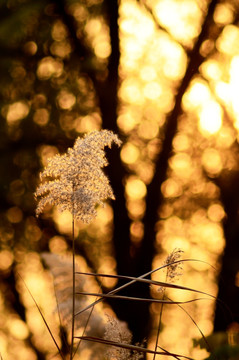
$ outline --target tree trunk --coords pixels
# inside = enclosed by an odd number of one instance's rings
[[[215,181],[219,187],[221,192],[221,199],[226,215],[224,226],[224,233],[226,242],[224,252],[221,259],[222,266],[220,272],[218,284],[219,288],[218,293],[218,300],[215,308],[214,331],[226,331],[234,321],[239,324],[239,259],[239,186],[238,188],[239,180],[239,172],[224,172],[220,178]]]

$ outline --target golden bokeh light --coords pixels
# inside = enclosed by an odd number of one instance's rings
[[[152,20],[148,17],[143,15],[139,8],[140,7],[135,6],[135,2],[131,0],[129,1],[123,1],[120,10],[123,19],[121,21],[120,25],[120,29],[125,35],[131,36],[131,40],[130,44],[134,45],[133,44],[133,38],[137,38],[138,45],[130,47],[130,49],[126,46],[125,50],[122,50],[127,52],[131,49],[132,51],[131,56],[136,59],[141,56],[144,47],[143,45],[153,36],[154,30],[154,24]]]
[[[72,216],[70,212],[68,211],[64,211],[62,212],[60,211],[56,208],[54,208],[53,213],[54,222],[56,223],[56,226],[59,232],[59,233],[69,235],[72,233]],[[77,235],[77,226],[75,226],[76,233]]]
[[[125,133],[130,133],[136,126],[140,121],[140,119],[139,114],[135,113],[125,112],[126,113],[122,113],[118,116],[117,123],[120,129]]]
[[[157,123],[156,122],[148,121],[143,121],[139,124],[138,129],[138,135],[143,139],[150,140],[156,138],[156,137],[158,133],[159,128]]]
[[[70,110],[74,105],[76,101],[76,97],[71,93],[65,90],[63,90],[58,94],[57,99],[57,100],[59,107],[65,110]]]
[[[109,42],[103,36],[101,40],[99,37],[97,37],[97,41],[94,42],[96,43],[94,49],[95,53],[99,58],[103,59],[108,58],[111,53],[111,48]]]
[[[64,253],[67,249],[67,244],[63,236],[61,236],[55,235],[57,236],[52,237],[49,242],[49,248],[51,252],[56,253]]]
[[[32,56],[35,55],[38,49],[38,48],[37,44],[33,41],[29,41],[25,43],[23,49],[25,53]]]
[[[231,104],[232,109],[234,117],[234,123],[235,127],[239,130],[239,103],[238,99],[239,83],[239,68],[238,70],[239,62],[239,55],[237,55],[232,58],[230,65],[229,76],[230,74],[230,81],[227,88],[229,92],[228,98],[229,104]]]
[[[116,263],[115,259],[111,256],[106,256],[105,255],[104,260],[98,270],[99,273],[108,274],[116,274],[115,270],[116,268]],[[117,280],[116,278],[112,278],[102,277],[101,279],[103,286],[110,287],[116,286]]]
[[[92,113],[92,114],[85,116],[76,118],[75,120],[75,124],[74,125],[77,132],[82,133],[86,133],[90,132],[94,130],[100,130],[102,120],[98,113]]]
[[[59,20],[56,20],[54,24],[51,31],[51,35],[54,40],[59,42],[64,40],[67,36],[67,30],[64,24]]]
[[[21,120],[26,117],[29,113],[29,106],[26,102],[18,101],[8,106],[6,115],[6,119],[9,125],[12,125],[20,120]]]
[[[185,151],[189,149],[190,145],[190,141],[188,136],[184,134],[177,134],[174,139],[173,142],[173,146],[176,152],[177,151]]]
[[[147,82],[151,82],[156,79],[157,75],[156,69],[154,67],[150,66],[143,66],[143,67],[140,71],[140,76],[143,81]]]
[[[217,39],[216,45],[219,51],[228,55],[233,55],[239,51],[239,30],[237,26],[231,24],[226,26],[223,30],[221,35],[218,40]]]
[[[132,164],[136,162],[139,157],[140,153],[138,147],[137,147],[131,143],[126,143],[122,148],[120,155],[121,155],[121,159],[122,159],[124,163],[128,164]]]
[[[219,204],[215,204],[217,203],[213,204],[209,207],[207,212],[209,219],[215,222],[220,222],[224,218],[225,214],[223,207]]]
[[[186,110],[191,110],[192,108],[196,108],[204,103],[209,101],[211,98],[211,93],[209,88],[206,82],[201,80],[194,80],[185,94],[184,93],[183,100],[183,108]]]
[[[214,176],[219,174],[221,171],[223,166],[221,156],[218,150],[212,148],[208,148],[203,152],[202,159],[202,163],[205,169],[209,174],[214,175]]]
[[[142,222],[138,221],[133,221],[130,227],[130,230],[131,240],[135,243],[139,242],[142,238],[144,234],[144,228]]]
[[[222,125],[222,111],[220,106],[217,102],[213,101],[209,101],[203,106],[199,114],[199,128],[201,132],[204,136],[209,136],[214,134],[218,132],[220,129]]]
[[[148,83],[144,86],[144,88],[143,92],[145,97],[152,100],[157,100],[155,99],[159,98],[162,93],[162,88],[160,84],[154,81],[153,83],[153,81]]]
[[[173,197],[177,197],[181,195],[182,195],[182,188],[179,183],[180,182],[177,182],[173,179],[169,178],[171,179],[168,179],[164,182],[163,183],[161,188],[163,196],[167,198]]]
[[[94,49],[94,51],[97,57],[101,59],[105,59],[110,55],[111,51],[108,26],[103,22],[103,18],[91,18],[87,23],[85,27],[85,29],[89,38],[89,41],[91,41]]]
[[[54,58],[49,56],[44,58],[39,62],[37,70],[37,74],[38,78],[42,80],[46,80],[52,77],[56,77],[56,78],[61,76],[63,72],[63,65],[62,61],[58,59],[54,59]]]
[[[165,49],[163,71],[165,75],[168,79],[177,80],[181,79],[183,76],[185,72],[187,60],[186,56],[181,46],[169,40]]]
[[[233,20],[234,16],[233,11],[229,3],[221,3],[217,4],[213,17],[215,22],[221,25],[225,25],[231,23]]]
[[[223,72],[221,67],[219,63],[216,60],[210,59],[209,60],[203,63],[201,67],[203,75],[207,78],[211,80],[220,80]]]
[[[130,176],[127,180],[127,181],[125,189],[127,194],[130,198],[135,200],[140,199],[142,199],[146,194],[146,187],[143,181],[133,176]]]
[[[235,141],[236,137],[235,131],[230,127],[224,126],[222,126],[222,127],[217,135],[216,141],[218,146],[225,149],[228,148],[230,148],[234,141]]]
[[[191,176],[193,169],[192,161],[191,160],[190,156],[186,153],[179,153],[175,155],[170,159],[169,164],[172,169],[178,177],[183,178],[188,178]]]
[[[136,104],[141,105],[144,100],[143,94],[141,88],[140,89],[140,84],[137,78],[131,78],[123,81],[119,92],[119,96],[121,97],[123,101],[132,103],[133,104],[138,105]]]
[[[49,114],[48,110],[44,108],[39,108],[41,109],[37,109],[33,117],[33,121],[40,126],[46,126],[49,120]]]
[[[10,208],[9,208],[7,212],[7,216],[8,220],[12,223],[18,223],[22,221],[23,217],[23,213],[21,209],[19,207],[15,206]]]
[[[4,250],[0,252],[0,270],[3,271],[7,270],[12,264],[14,259],[13,255],[10,251],[6,250]]]
[[[69,56],[72,50],[72,49],[68,41],[64,41],[60,42],[55,41],[51,46],[50,49],[52,54],[60,58],[64,58],[63,59]]]
[[[39,147],[37,152],[39,156],[43,167],[47,166],[48,160],[50,158],[54,156],[59,152],[57,148],[54,146],[47,145],[43,145]]]
[[[158,2],[155,8],[156,15],[162,25],[164,25],[172,34],[174,38],[182,42],[186,45],[191,45],[192,40],[197,36],[200,30],[200,10],[199,6],[196,2],[191,0],[187,0],[182,2],[175,0],[162,0]]]
[[[129,217],[133,220],[138,220],[142,218],[144,214],[145,208],[145,202],[141,199],[134,199],[130,198],[127,202],[127,208],[129,212]]]
[[[23,340],[27,338],[29,334],[29,331],[26,324],[21,320],[12,316],[8,320],[8,325],[10,334],[16,339],[21,340]]]

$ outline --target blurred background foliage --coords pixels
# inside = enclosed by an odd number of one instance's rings
[[[198,288],[219,297],[226,305],[206,300],[185,306],[205,335],[221,331],[227,338],[230,345],[235,345],[239,324],[239,224],[238,213],[239,187],[238,147],[239,117],[239,5],[238,0],[80,0],[33,0],[0,0],[0,7],[0,198],[0,351],[4,359],[58,359],[51,340],[33,303],[17,274],[21,273],[57,337],[59,331],[54,311],[55,303],[51,277],[41,264],[40,253],[67,254],[71,248],[71,215],[49,207],[41,218],[36,220],[34,192],[38,183],[38,173],[46,164],[47,158],[72,146],[76,137],[97,129],[106,128],[118,133],[123,142],[121,150],[114,148],[107,153],[110,165],[107,170],[117,200],[100,210],[97,219],[89,226],[77,223],[79,264],[101,273],[139,276],[160,265],[174,248],[183,249],[185,258],[203,260],[216,268],[194,261],[185,263],[183,276],[179,280],[181,285]],[[164,311],[160,345],[169,350],[202,359],[209,355],[206,350],[193,345],[192,339],[201,337],[199,331],[180,308],[167,306]],[[111,306],[117,317],[126,321],[132,331],[136,342],[147,338],[149,347],[153,349],[160,309],[156,304],[111,301]],[[127,295],[160,297],[156,290],[137,286],[127,290]],[[105,291],[117,286],[115,280],[103,279],[102,286]],[[173,292],[171,296],[175,299],[186,300],[195,295]],[[153,279],[164,280],[165,274],[155,273]],[[84,352],[81,358],[86,359],[89,354]]]

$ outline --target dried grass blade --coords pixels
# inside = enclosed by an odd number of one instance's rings
[[[139,278],[134,277],[118,275],[99,274],[97,273],[77,272],[78,274],[90,276],[101,277],[117,278],[121,279],[132,280],[135,282],[140,282],[147,283],[151,285],[154,285],[167,288],[171,288],[176,289],[190,291],[205,295],[206,295],[215,299],[216,297],[208,293],[198,290],[192,288],[186,287],[179,285],[148,279],[146,279],[138,277]],[[132,282],[125,284],[121,287],[114,290],[113,291],[117,290],[117,292],[126,287],[132,284]],[[107,293],[111,295],[111,292]]]
[[[144,298],[132,297],[126,296],[105,294],[101,293],[81,292],[76,292],[76,294],[81,295],[91,296],[95,296],[103,298],[111,298],[125,300],[140,301],[147,302],[151,302],[167,304],[177,304],[175,305],[182,304],[191,303],[196,301],[203,300],[207,300],[207,298],[201,298],[193,299],[185,301],[180,301],[166,300],[150,298]]]
[[[164,265],[160,267],[159,267],[148,272],[136,278],[135,277],[131,277],[118,275],[110,275],[110,277],[123,278],[131,280],[127,283],[109,292],[108,295],[112,295],[139,281],[160,286],[167,287],[184,290],[195,292],[201,294],[206,295],[215,299],[216,299],[216,297],[212,295],[205,292],[204,292],[190,288],[168,283],[155,281],[149,279],[145,279],[145,278],[153,273],[158,271],[167,266],[169,265]],[[100,298],[75,314],[75,316],[79,315],[90,308],[103,300],[104,299]],[[107,277],[108,275],[104,274],[90,273],[85,273],[77,272],[77,274],[92,276],[103,276]],[[186,260],[176,261],[172,264],[175,264],[184,261],[195,261],[197,260],[187,259]],[[204,264],[203,260],[198,262],[203,262]]]
[[[39,312],[44,322],[51,337],[56,346],[59,353],[62,359],[63,360],[65,360],[64,356],[54,337],[54,336],[41,310],[33,296],[30,290],[27,285],[23,279],[20,274],[17,275],[20,277],[26,288]]]
[[[79,338],[83,340],[101,343],[106,344],[104,345],[114,346],[131,350],[143,353],[155,354],[162,355],[166,355],[178,358],[182,358],[190,360],[195,360],[191,358],[186,356],[172,353],[169,352],[164,350],[162,351],[154,351],[149,349],[143,348],[139,346],[121,343],[108,340],[95,337],[85,336],[81,336],[77,338]]]

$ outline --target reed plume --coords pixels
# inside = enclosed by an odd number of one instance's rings
[[[108,198],[114,199],[114,195],[108,179],[102,169],[108,164],[104,150],[105,146],[111,147],[112,142],[120,146],[121,142],[116,134],[108,130],[94,131],[82,138],[78,137],[73,148],[69,148],[66,154],[58,154],[49,159],[46,167],[40,175],[41,181],[48,178],[52,178],[52,180],[43,182],[37,189],[35,193],[35,197],[40,199],[36,211],[37,216],[42,212],[46,204],[57,205],[61,211],[69,210],[75,218],[87,223],[91,222],[96,215],[96,205],[102,205],[104,200]]]

